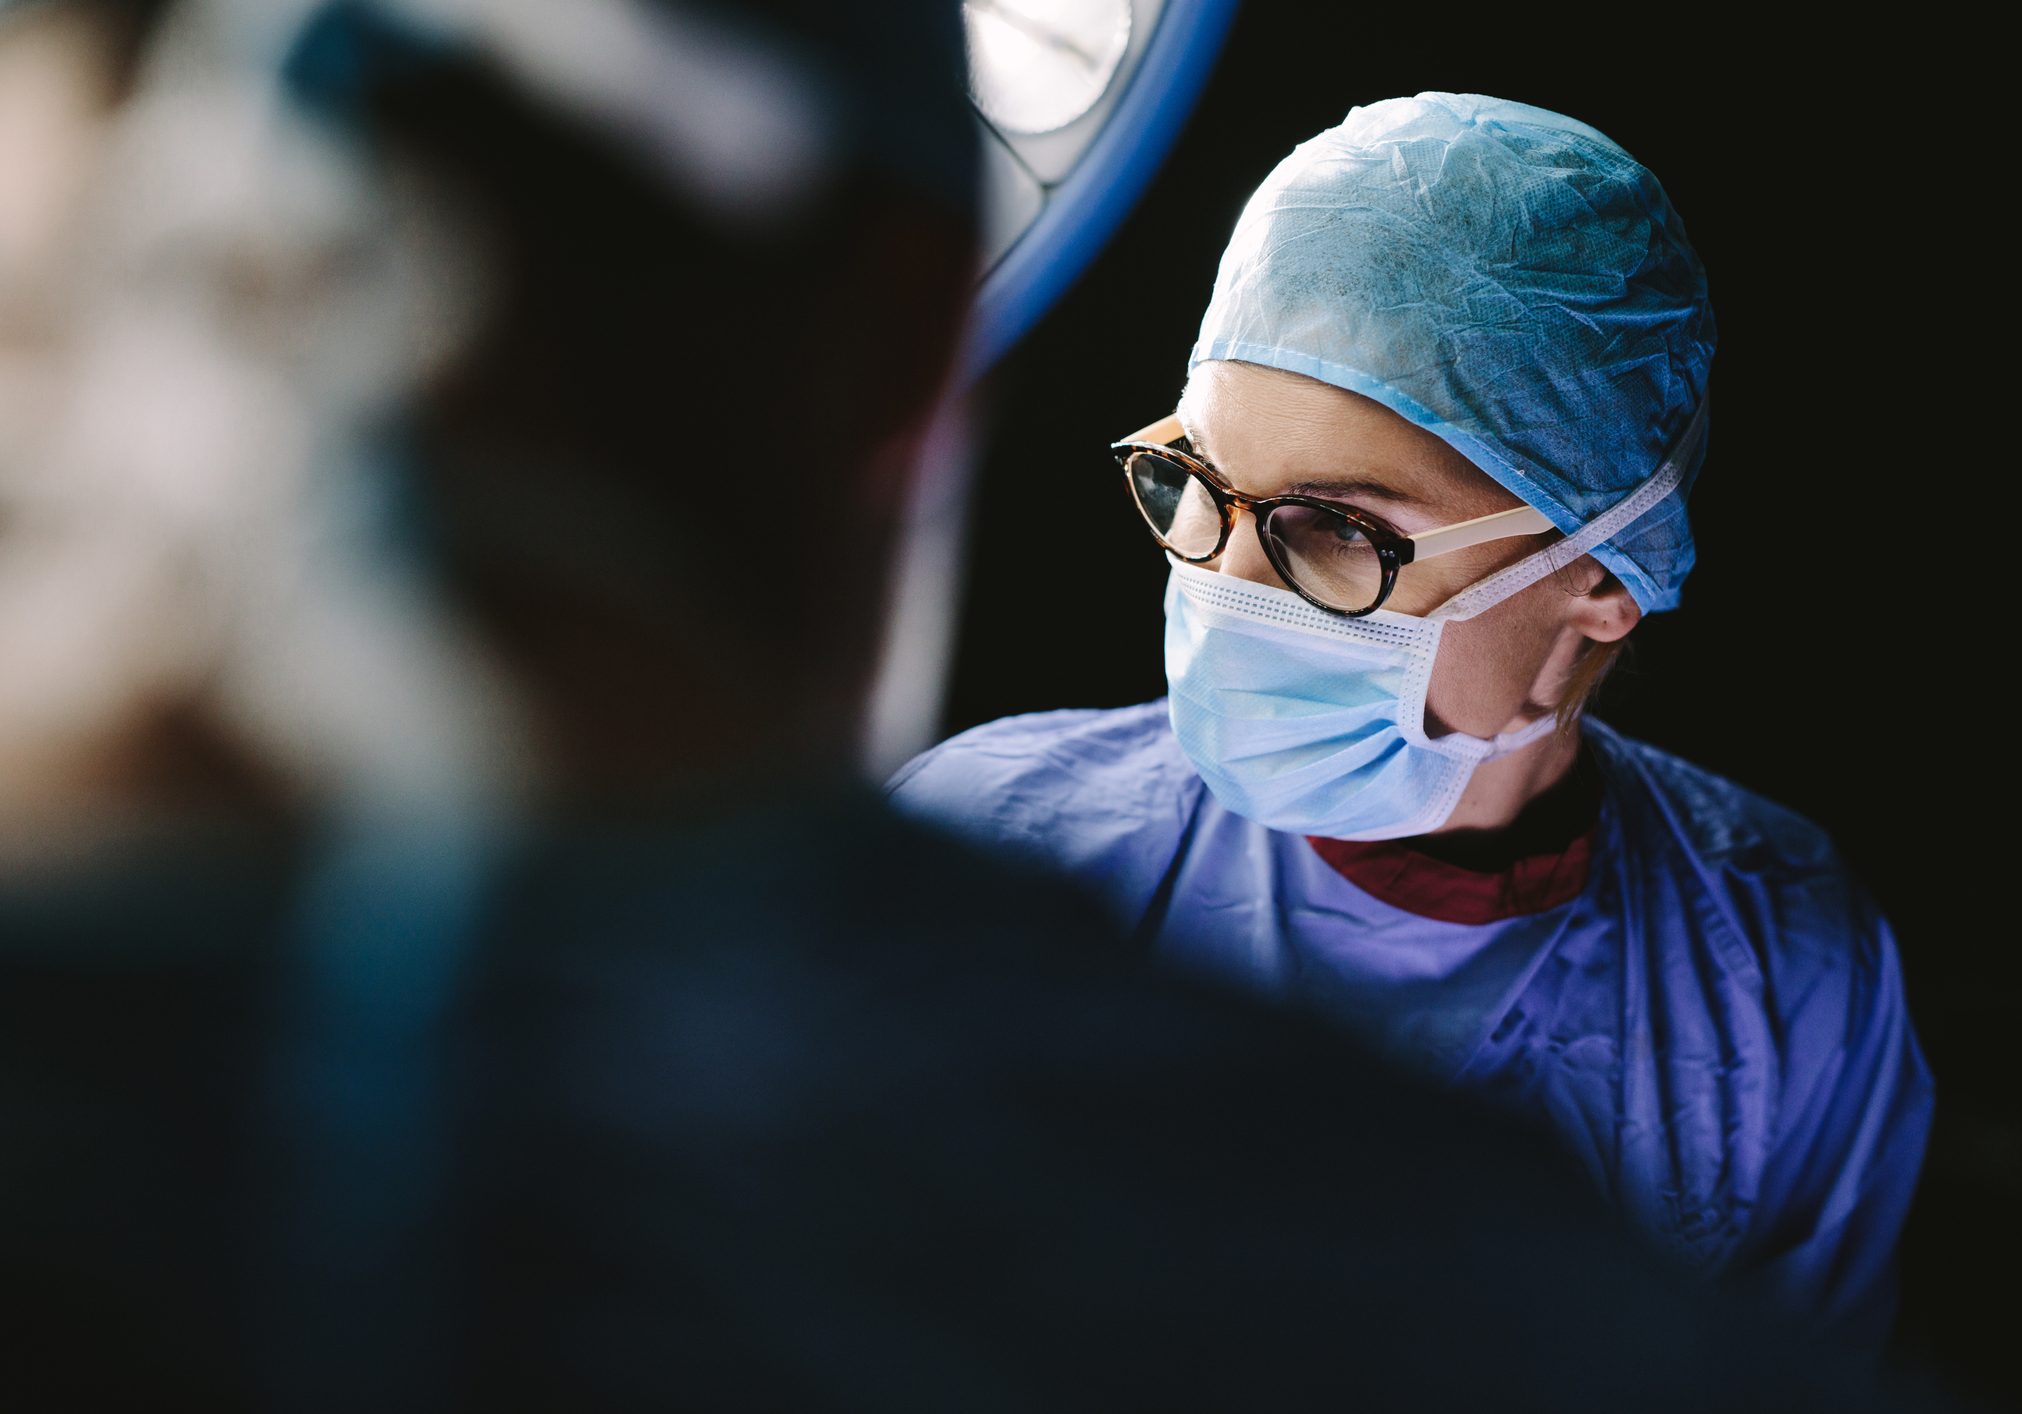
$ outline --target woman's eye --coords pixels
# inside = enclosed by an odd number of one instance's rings
[[[1374,557],[1374,546],[1359,527],[1330,515],[1318,515],[1302,527],[1285,526],[1294,539],[1303,538],[1308,546],[1308,553],[1336,560]]]
[[[1362,528],[1351,522],[1335,517],[1328,517],[1330,537],[1338,550],[1373,551],[1374,547]]]

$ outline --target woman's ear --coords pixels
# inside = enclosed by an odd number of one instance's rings
[[[1568,623],[1583,636],[1597,643],[1615,642],[1626,636],[1640,620],[1641,609],[1622,581],[1589,555],[1569,566],[1569,572],[1580,576],[1585,588],[1576,588],[1568,595]]]

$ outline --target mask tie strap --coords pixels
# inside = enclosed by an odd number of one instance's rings
[[[1684,467],[1704,435],[1709,398],[1705,396],[1670,455],[1651,477],[1614,505],[1560,540],[1460,592],[1426,616],[1436,620],[1462,620],[1473,617],[1563,567],[1570,564],[1653,509],[1680,483]]]

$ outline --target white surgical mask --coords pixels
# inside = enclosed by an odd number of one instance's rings
[[[1174,561],[1166,595],[1165,653],[1171,721],[1180,746],[1217,799],[1233,812],[1276,830],[1342,839],[1379,840],[1426,834],[1447,822],[1479,763],[1526,747],[1553,729],[1551,714],[1490,739],[1455,732],[1433,739],[1424,730],[1426,697],[1445,624],[1480,614],[1578,558],[1658,505],[1676,485],[1704,423],[1704,402],[1680,442],[1657,472],[1628,496],[1571,534],[1463,591],[1421,618],[1381,609],[1354,619],[1325,612],[1291,591]]]

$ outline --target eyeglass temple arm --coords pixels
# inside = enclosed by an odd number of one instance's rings
[[[1497,539],[1547,531],[1555,528],[1553,522],[1536,508],[1526,505],[1406,537],[1413,547],[1411,562],[1417,562]]]
[[[1170,445],[1183,439],[1186,433],[1176,413],[1119,440],[1129,442],[1145,442],[1163,445]]]

